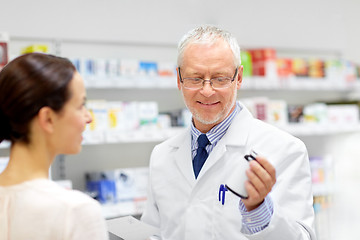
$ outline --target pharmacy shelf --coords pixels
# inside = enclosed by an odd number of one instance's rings
[[[306,123],[304,124],[290,124],[282,126],[278,126],[279,128],[284,130],[295,136],[317,136],[334,135],[339,134],[356,132],[360,131],[360,123],[355,125],[340,125],[322,124],[310,123]]]
[[[106,144],[129,143],[152,142],[157,142],[162,141],[174,136],[178,133],[183,130],[183,127],[173,127],[175,128],[161,129],[151,129],[131,131],[124,132],[106,131],[108,132],[100,131],[88,131],[83,134],[84,138],[83,145]]]
[[[353,91],[360,88],[360,79],[353,79],[353,81],[345,81],[344,79],[338,78],[334,79],[322,78],[299,77],[283,78],[274,77],[274,78],[255,76],[252,77],[244,78],[243,83],[243,89],[256,90],[284,90],[307,91]]]
[[[108,144],[130,143],[153,142],[160,142],[165,140],[175,135],[184,129],[184,127],[173,127],[175,128],[161,129],[152,129],[123,132],[88,131],[83,134],[84,136],[83,145]],[[275,126],[295,136],[320,136],[333,135],[347,133],[360,132],[360,123],[356,125],[328,125],[314,124],[310,123],[308,124],[291,124],[280,126]],[[10,147],[10,143],[6,141],[0,144],[0,149],[6,149]]]
[[[319,183],[313,183],[312,186],[313,195],[314,197],[319,196],[328,196],[333,194],[334,193],[334,189],[332,185],[333,184]]]
[[[323,78],[295,77],[282,79],[277,77],[273,78],[257,76],[250,77],[244,77],[242,85],[242,90],[282,90],[305,91],[353,91],[360,90],[360,79],[355,79],[352,81],[339,80]],[[160,89],[170,89],[177,88],[176,82],[176,77],[143,76],[133,77],[120,77],[112,78],[96,77],[88,78],[84,77],[86,88],[91,89],[147,89],[151,88]]]
[[[184,129],[183,127],[175,127],[177,128],[161,129],[141,130],[126,132],[93,132],[89,131],[84,134],[84,145],[103,144],[131,143],[148,142],[158,142],[163,141],[175,135]],[[291,124],[280,126],[275,126],[295,136],[320,136],[333,135],[345,133],[350,133],[360,131],[360,123],[356,125],[328,125],[314,124],[308,123],[310,124]]]
[[[142,199],[140,200],[128,201],[124,201],[116,203],[101,204],[103,217],[106,219],[110,219],[124,216],[133,215],[131,216],[141,215],[143,212],[145,205],[146,199]]]
[[[110,78],[102,77],[104,78],[98,77],[91,78],[87,77],[84,77],[85,83],[86,88],[91,89],[105,89],[110,88],[110,89],[114,88],[123,89],[146,89],[150,88],[163,89],[168,89],[177,88],[177,83],[176,76],[170,77],[163,77],[155,76],[151,77],[147,76],[139,76],[137,77],[133,76],[131,77],[122,77]]]

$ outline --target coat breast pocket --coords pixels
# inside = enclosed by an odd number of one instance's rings
[[[214,239],[226,239],[230,236],[237,236],[241,235],[240,231],[242,226],[242,217],[239,208],[239,204],[240,198],[229,191],[225,191],[224,198],[217,199],[214,203],[214,212],[212,222]]]

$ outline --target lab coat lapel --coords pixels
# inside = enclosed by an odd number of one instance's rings
[[[223,144],[219,142],[218,144],[213,150],[206,161],[205,162],[199,174],[197,179],[201,179],[202,177],[225,153],[226,151],[226,146]]]
[[[192,188],[195,184],[195,178],[193,170],[191,152],[191,136],[190,129],[189,129],[180,137],[177,140],[174,144],[174,147],[178,148],[176,149],[178,150],[174,152],[175,161],[177,166],[179,170],[190,185]]]

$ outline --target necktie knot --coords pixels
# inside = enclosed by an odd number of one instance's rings
[[[198,147],[201,148],[205,148],[206,146],[207,144],[208,146],[209,141],[206,135],[207,134],[201,134],[198,138]]]

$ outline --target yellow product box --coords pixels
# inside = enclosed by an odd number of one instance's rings
[[[31,53],[36,52],[48,53],[48,51],[49,47],[47,45],[35,44],[33,45],[31,45],[26,47],[22,49],[21,54]]]

